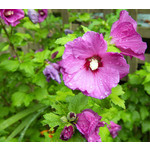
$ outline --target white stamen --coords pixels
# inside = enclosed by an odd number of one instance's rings
[[[90,63],[90,66],[91,70],[96,70],[98,67],[98,60],[96,59],[92,59]]]

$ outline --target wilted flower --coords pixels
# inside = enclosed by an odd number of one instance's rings
[[[74,32],[72,30],[66,29],[64,31],[66,35],[68,34],[72,34]]]
[[[60,84],[61,83],[61,79],[59,74],[59,70],[60,68],[58,64],[56,63],[49,63],[51,64],[47,65],[43,72],[46,77],[47,77],[47,81],[49,82],[51,78],[56,81]]]
[[[38,23],[39,21],[39,13],[33,9],[28,9],[28,15],[30,19],[33,23]]]
[[[131,16],[129,16],[127,11],[124,10],[120,12],[120,16],[119,20],[115,22],[112,26],[110,36],[112,36],[112,38],[110,43],[113,44],[120,49],[122,54],[132,57],[136,57],[142,60],[144,60],[145,59],[144,54],[147,47],[146,42],[143,42],[141,36],[136,32],[137,24],[135,20],[133,20]]]
[[[24,11],[21,9],[1,9],[0,11],[0,15],[3,20],[4,20],[5,24],[15,26],[20,23],[19,19],[20,20],[24,18]]]
[[[110,121],[110,125],[107,126],[110,132],[110,133],[114,139],[117,135],[119,134],[117,133],[121,130],[121,126],[117,124],[116,124],[112,121]]]
[[[48,14],[48,10],[46,9],[40,9],[42,10],[38,10],[39,16],[39,22],[42,22],[47,18]]]
[[[85,137],[88,142],[101,142],[101,139],[99,135],[99,128],[104,126],[105,123],[104,122],[100,122],[100,121],[102,117],[97,114],[97,113],[90,109],[85,109],[85,110],[78,114],[77,115],[77,123],[75,124],[80,133]]]
[[[57,50],[56,52],[55,52],[51,55],[51,59],[53,59],[57,56],[58,52]]]
[[[108,96],[111,92],[111,88],[115,87],[119,83],[120,79],[121,78],[127,75],[129,71],[129,66],[123,56],[119,53],[107,52],[107,42],[103,39],[103,35],[92,31],[91,31],[84,33],[83,37],[79,37],[74,40],[74,41],[69,42],[65,45],[65,49],[61,62],[60,60],[61,71],[63,75],[63,78],[65,85],[74,90],[81,90],[83,94],[93,97],[97,98],[102,99]]]
[[[61,133],[60,138],[61,139],[66,141],[69,140],[72,136],[74,132],[73,126],[71,124],[70,126],[66,127],[68,126],[65,126]]]

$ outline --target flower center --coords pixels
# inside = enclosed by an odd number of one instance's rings
[[[96,59],[92,59],[90,63],[90,66],[91,70],[96,70],[97,69],[99,65],[98,64],[98,60]]]
[[[94,57],[87,58],[85,63],[84,66],[86,69],[86,70],[90,70],[89,69],[94,72],[98,70],[99,67],[103,67],[103,65],[101,61],[101,58],[98,56],[92,56]]]
[[[14,11],[8,10],[10,11],[7,11],[3,14],[7,17],[8,17],[14,14]]]
[[[43,16],[46,14],[42,11],[40,11],[40,15]]]

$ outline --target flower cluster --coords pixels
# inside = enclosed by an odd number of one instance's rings
[[[48,10],[46,9],[42,9],[37,11],[33,9],[28,9],[28,15],[31,21],[36,24],[37,23],[43,22],[47,17],[48,15]]]
[[[107,52],[107,42],[104,40],[103,35],[92,31],[89,31],[84,34],[83,37],[79,37],[70,42],[65,45],[65,50],[62,59],[59,64],[60,64],[64,82],[66,86],[73,90],[80,90],[84,94],[95,98],[102,99],[106,98],[107,96],[111,94],[111,88],[116,87],[120,80],[129,73],[129,66],[123,56],[123,55],[127,55],[131,57],[135,57],[139,58],[143,60],[144,58],[144,53],[147,47],[145,42],[142,42],[142,38],[136,31],[137,23],[129,16],[127,11],[124,10],[120,12],[120,19],[113,24],[110,35],[111,40],[110,43],[114,45],[120,49],[121,53]]]
[[[67,126],[65,126],[60,135],[60,139],[67,141],[68,140],[72,137],[75,132],[75,126],[76,128],[88,142],[101,142],[101,138],[99,134],[99,128],[104,126],[106,123],[102,121],[99,121],[103,118],[97,114],[97,113],[90,109],[85,109],[80,113],[76,115],[73,112],[69,113],[69,116],[71,116],[75,119],[72,121],[75,121],[74,124]],[[113,138],[114,138],[118,135],[118,131],[120,131],[122,127],[116,124],[111,121],[110,122],[111,124],[107,126]]]

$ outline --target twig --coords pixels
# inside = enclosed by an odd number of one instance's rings
[[[21,61],[17,53],[13,44],[11,43],[9,34],[8,33],[6,29],[1,20],[0,19],[0,24],[1,24],[4,31],[6,35],[10,46],[12,50],[15,54],[21,64]]]

